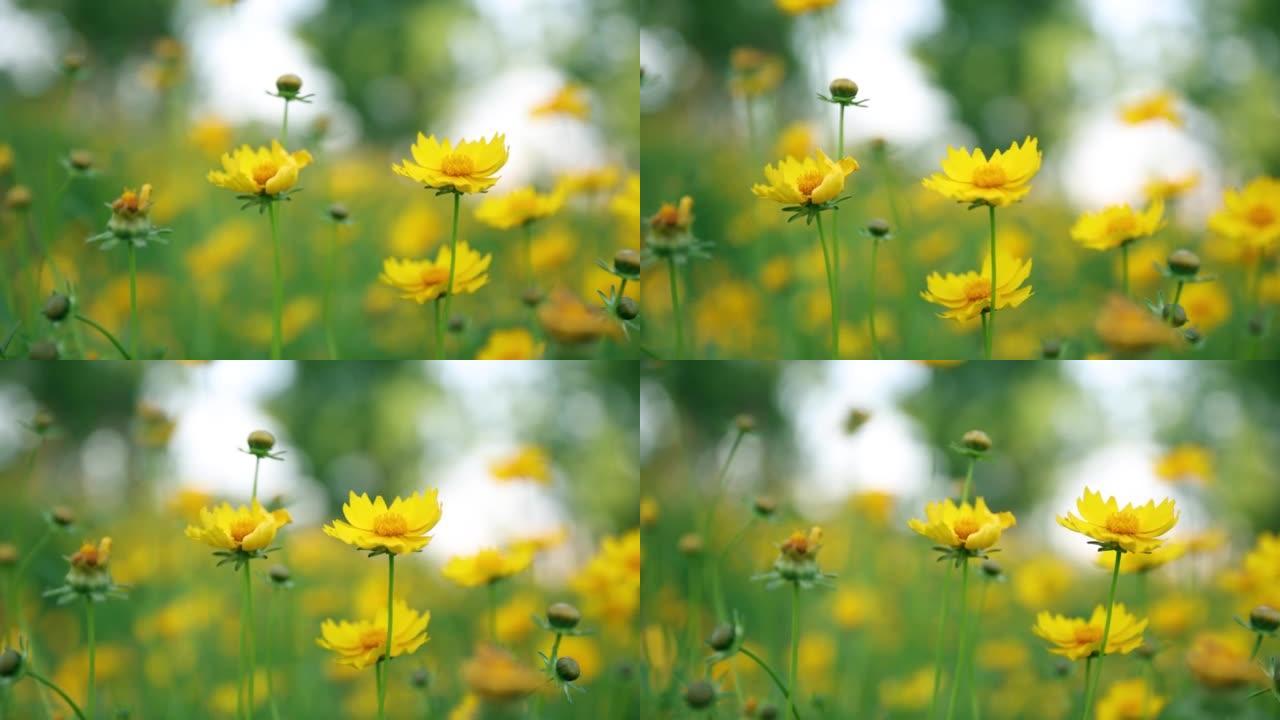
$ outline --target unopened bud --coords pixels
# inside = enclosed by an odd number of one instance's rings
[[[1249,624],[1256,631],[1266,633],[1274,632],[1280,628],[1280,611],[1269,606],[1261,605],[1254,608],[1251,612],[1249,618]]]
[[[1170,254],[1167,261],[1170,269],[1175,275],[1186,277],[1191,277],[1196,275],[1200,269],[1201,263],[1200,259],[1196,254],[1189,250],[1185,249],[1178,249]]]
[[[75,523],[76,517],[75,511],[69,507],[64,505],[60,505],[54,507],[51,511],[50,516],[54,523],[63,527],[67,527]]]
[[[640,310],[637,302],[632,298],[628,296],[624,296],[618,300],[617,309],[617,313],[620,318],[624,320],[634,320],[639,314]]]
[[[346,221],[349,216],[349,212],[346,206],[340,203],[335,203],[330,206],[329,211],[330,218],[338,222]]]
[[[986,452],[992,448],[992,441],[986,433],[980,430],[970,430],[963,435],[962,441],[963,446],[975,452]]]
[[[680,537],[677,546],[679,551],[683,554],[690,556],[699,555],[703,551],[704,545],[701,536],[695,533],[689,533]]]
[[[720,651],[724,651],[732,647],[736,637],[736,631],[734,626],[728,623],[724,623],[715,627],[708,638],[706,642],[713,650]]]
[[[23,663],[23,656],[15,650],[10,648],[0,652],[0,677],[7,678],[11,678],[17,675],[21,670]]]
[[[581,613],[576,607],[570,604],[562,602],[557,602],[548,607],[546,614],[549,624],[554,628],[561,630],[569,630],[575,628],[579,623],[581,619]]]
[[[430,675],[427,670],[419,668],[412,673],[410,679],[411,684],[414,688],[423,689],[428,687],[430,680]]]
[[[15,564],[19,557],[17,547],[10,543],[0,543],[0,567],[9,566]]]
[[[49,320],[53,322],[59,322],[66,318],[70,310],[70,301],[68,297],[60,293],[54,292],[46,300],[41,313]]]
[[[297,74],[288,73],[279,76],[276,81],[276,86],[279,93],[286,96],[294,96],[299,92],[303,84],[302,80]]]
[[[877,238],[882,238],[888,235],[890,231],[890,224],[884,219],[877,218],[869,221],[866,227],[867,231],[873,236]]]
[[[59,359],[60,355],[57,345],[53,342],[45,340],[41,340],[32,343],[28,349],[28,355],[31,360],[55,360]]]
[[[691,709],[704,709],[710,706],[714,703],[716,696],[716,691],[714,687],[710,682],[703,680],[698,680],[689,684],[686,688],[684,695],[685,702]]]
[[[68,156],[68,161],[73,168],[80,171],[87,171],[91,169],[93,165],[93,156],[88,150],[72,150]]]
[[[270,452],[274,447],[276,440],[273,434],[265,430],[255,430],[250,433],[247,440],[251,453],[260,456]]]
[[[756,496],[753,502],[753,510],[758,516],[765,517],[773,516],[777,509],[777,501],[774,497],[767,495]]]
[[[1042,342],[1042,357],[1045,359],[1058,359],[1062,353],[1062,345],[1060,341],[1055,339],[1047,339]]]
[[[30,207],[32,200],[32,194],[29,188],[23,185],[15,185],[7,191],[5,198],[5,204],[6,208],[16,211],[23,211]]]
[[[555,666],[555,670],[558,677],[565,682],[572,682],[578,679],[581,674],[579,663],[571,657],[565,657],[558,658]]]
[[[735,425],[738,431],[743,434],[754,432],[756,428],[756,420],[754,416],[750,414],[743,413],[735,416]]]
[[[291,573],[288,567],[282,564],[275,564],[269,570],[269,578],[275,583],[281,585],[288,583],[291,579]]]
[[[832,97],[838,100],[853,100],[857,95],[859,90],[858,86],[853,80],[846,78],[835,78],[829,85],[829,90]]]
[[[631,277],[638,276],[641,271],[641,261],[640,254],[636,251],[632,249],[623,249],[614,254],[614,268],[619,274]]]

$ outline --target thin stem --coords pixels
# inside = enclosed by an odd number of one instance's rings
[[[282,125],[282,144],[287,147],[288,139],[288,128],[289,106],[290,102],[288,98],[284,98],[283,120]]]
[[[833,296],[838,303],[843,297],[841,290],[841,276],[842,272],[841,251],[839,236],[839,206],[835,206],[832,211],[832,275],[832,282],[834,289]],[[839,107],[839,132],[837,161],[844,157],[844,117],[846,106],[842,104]],[[838,325],[838,312],[833,304],[833,311],[836,315]]]
[[[95,714],[96,654],[95,621],[94,602],[86,597],[86,615],[88,655],[87,700],[86,706],[88,720],[92,720]]]
[[[967,608],[968,573],[969,565],[967,556],[963,561],[961,573],[962,574],[961,593],[959,612],[959,636],[957,642],[957,649],[951,682],[952,684],[946,714],[946,720],[953,720],[960,683],[963,674],[966,652],[968,623],[966,618]]]
[[[668,256],[668,271],[672,309],[675,325],[675,356],[678,360],[683,354],[683,321],[680,306],[676,264],[673,256]]]
[[[1128,247],[1129,243],[1127,242],[1121,244],[1121,277],[1122,291],[1125,297],[1129,297],[1129,258]]]
[[[997,276],[996,232],[995,205],[988,205],[990,234],[989,239],[989,247],[991,270],[991,286],[989,302],[989,314],[987,326],[985,354],[986,359],[991,359],[994,340],[994,320],[997,308]]]
[[[522,227],[523,262],[527,283],[530,288],[534,287],[535,282],[534,278],[533,257],[532,247],[533,243],[533,222],[525,222]]]
[[[244,713],[247,720],[252,720],[255,701],[254,653],[252,645],[253,634],[252,629],[253,612],[252,597],[252,590],[250,561],[246,560],[243,565],[243,595],[241,641],[242,665],[243,681],[246,689],[244,705]]]
[[[981,708],[977,684],[977,674],[974,657],[978,640],[981,635],[981,625],[985,608],[988,589],[990,585],[990,580],[984,582],[980,591],[979,600],[973,624],[972,638],[967,649],[966,667],[968,676],[971,714],[973,720],[981,720]]]
[[[491,640],[496,644],[498,640],[497,631],[497,611],[496,588],[496,583],[492,582],[487,585],[488,617],[488,622]]]
[[[72,710],[77,718],[81,720],[87,720],[85,715],[72,699],[62,689],[52,682],[28,667],[24,671],[25,676],[29,677],[55,692]]]
[[[1264,635],[1259,632],[1256,636],[1255,644],[1251,653],[1250,660],[1252,660],[1256,658],[1264,640]]]
[[[799,635],[799,620],[800,586],[798,582],[792,582],[791,650],[789,682],[787,686],[791,689],[791,693],[787,695],[788,707],[787,715],[792,715],[795,711],[795,698],[798,693],[797,682]]]
[[[868,288],[869,297],[868,314],[869,332],[873,358],[879,360],[882,356],[879,348],[876,328],[877,276],[877,270],[878,250],[880,243],[878,239],[872,238],[872,244],[869,281]]]
[[[976,458],[970,457],[963,487],[961,500],[962,504],[967,503],[970,498],[974,471],[976,463]]]
[[[323,312],[327,350],[331,359],[338,360],[338,354],[333,325],[332,296],[334,279],[336,272],[336,259],[338,249],[340,226],[335,222],[333,226],[332,238],[327,260],[327,264],[324,282]]]
[[[839,359],[839,333],[838,302],[834,277],[834,272],[828,251],[821,215],[819,211],[816,215],[820,242],[822,249],[827,278],[830,307],[831,341],[832,353],[831,358]]]
[[[439,360],[444,358],[444,348],[443,327],[441,318],[442,308],[442,303],[441,299],[437,297],[433,304],[434,316],[434,331],[435,341],[433,349],[434,357]]]
[[[1106,618],[1102,637],[1097,656],[1097,667],[1093,675],[1088,681],[1082,720],[1086,720],[1090,717],[1093,699],[1106,652],[1110,629],[1122,554],[1120,550],[1116,550],[1112,579],[1110,587]]]
[[[278,212],[275,201],[267,203],[273,244],[273,267],[274,271],[272,340],[271,351],[271,359],[276,360],[281,359],[282,351],[283,333],[282,329],[283,297],[282,263],[281,256],[282,251],[279,233]]]
[[[554,668],[558,657],[558,650],[560,646],[562,638],[562,633],[556,631],[554,640],[549,657],[549,664],[550,672],[554,674],[555,670]]]
[[[690,665],[696,668],[700,641],[702,636],[701,625],[703,608],[702,589],[703,579],[700,575],[698,565],[699,559],[692,556],[689,560],[689,601],[688,643],[691,660]]]
[[[265,641],[265,658],[267,689],[269,707],[273,720],[280,720],[274,687],[274,670],[273,661],[274,649],[273,636],[274,625],[272,618],[274,604],[271,593],[269,593],[266,606],[267,624],[267,635]]]
[[[1181,295],[1184,287],[1184,281],[1180,280],[1177,283],[1177,285],[1174,297],[1172,301],[1172,306],[1177,306],[1180,300]]]
[[[456,268],[459,213],[461,192],[453,191],[453,209],[450,248],[450,263],[448,289],[445,301],[444,312],[447,321],[451,316],[451,304],[454,293],[454,287]],[[440,338],[440,330],[438,325],[437,330],[437,337]]]
[[[937,706],[941,683],[941,674],[943,649],[946,624],[949,612],[950,600],[949,583],[952,566],[948,565],[947,573],[942,591],[942,602],[937,629],[934,659],[935,671],[934,675],[932,697],[928,716],[931,720],[937,716]]]
[[[259,470],[261,458],[260,456],[255,455],[255,467],[253,480],[251,501],[256,503],[258,494],[258,484]]]
[[[129,262],[130,284],[129,288],[130,294],[130,356],[138,357],[137,351],[138,339],[137,294],[137,282],[136,249],[133,243],[129,241],[128,246]]]
[[[784,698],[790,699],[790,693],[787,687],[782,681],[776,672],[762,659],[746,646],[741,646],[740,652],[752,660],[767,673],[782,694]],[[798,720],[800,716],[797,710],[793,707],[791,707],[792,716]]]
[[[113,345],[125,360],[129,360],[133,357],[112,334],[99,324],[92,320],[77,313],[74,318],[97,330],[101,334]]]
[[[392,655],[393,616],[394,564],[395,554],[388,553],[387,631],[386,636],[386,645],[383,659],[379,663],[383,665],[382,681],[378,689],[378,720],[383,720],[385,716],[385,695],[386,687],[389,683],[389,665]]]
[[[702,533],[706,543],[711,544],[710,531],[714,514],[724,491],[724,480],[745,434],[743,430],[739,429],[728,454],[721,466],[714,481],[712,494],[707,503],[707,508],[703,518]],[[705,568],[712,590],[715,609],[717,619],[722,619],[726,617],[726,611],[720,581],[717,562],[711,561]]]

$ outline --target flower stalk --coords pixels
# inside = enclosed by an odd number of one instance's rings
[[[255,700],[254,654],[252,644],[252,620],[253,616],[251,570],[251,561],[246,558],[242,565],[243,583],[243,592],[241,622],[241,707],[242,716],[248,720],[252,720]]]
[[[826,241],[822,220],[821,212],[815,213],[821,247],[822,249],[827,281],[830,307],[831,343],[831,359],[838,359],[840,355],[839,348],[839,314],[835,274],[838,270],[833,268]]]
[[[989,314],[985,317],[984,330],[984,357],[988,360],[992,359],[994,335],[994,319],[996,314],[997,296],[997,276],[996,231],[995,206],[988,203],[990,236],[989,241],[989,249],[991,261],[991,291],[989,309]]]
[[[677,267],[674,256],[668,256],[668,273],[673,316],[675,325],[675,358],[683,357],[683,322],[678,289]]]
[[[444,313],[447,319],[451,318],[451,302],[454,295],[454,285],[456,272],[459,212],[461,193],[456,190],[452,192],[453,198],[453,208],[450,246],[451,250],[449,272],[448,288],[445,297]],[[439,357],[443,358],[443,339],[438,321],[436,331]]]
[[[1082,715],[1082,720],[1088,720],[1091,714],[1093,700],[1101,673],[1102,664],[1105,657],[1110,630],[1121,561],[1122,551],[1117,547],[1115,553],[1115,557],[1104,628],[1097,655],[1097,662],[1092,675],[1087,678],[1087,687],[1084,704],[1084,711]]]
[[[85,596],[88,657],[87,698],[86,706],[87,710],[87,720],[93,720],[95,713],[96,659],[96,646],[94,600]]]
[[[389,663],[392,656],[393,617],[394,565],[395,553],[388,553],[388,581],[386,647],[384,657],[377,666],[380,680],[378,684],[378,720],[385,720],[385,698],[386,688],[389,681]]]
[[[966,615],[967,611],[969,567],[968,557],[962,559],[961,576],[961,596],[958,616],[960,621],[959,635],[957,643],[957,649],[952,676],[951,688],[946,715],[946,720],[953,720],[954,716],[960,683],[964,672],[966,656],[968,623]]]
[[[791,644],[789,678],[788,686],[791,691],[787,694],[788,708],[787,715],[792,715],[796,712],[795,707],[795,697],[797,693],[797,676],[798,666],[799,630],[800,582],[792,582]]]
[[[282,326],[283,304],[283,287],[281,255],[282,251],[279,233],[279,224],[278,211],[275,200],[270,200],[267,204],[273,247],[273,286],[271,359],[276,360],[281,359],[282,355],[283,330]]]

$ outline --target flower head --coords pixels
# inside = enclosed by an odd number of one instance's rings
[[[1088,619],[1067,617],[1043,611],[1038,614],[1033,632],[1053,645],[1049,652],[1074,660],[1084,659],[1099,653],[1106,622],[1107,609],[1099,604]],[[1106,654],[1128,654],[1140,646],[1148,621],[1144,619],[1140,621],[1126,609],[1122,603],[1116,603],[1113,609],[1110,630],[1107,640]]]
[[[753,579],[767,581],[767,587],[775,587],[783,583],[796,583],[805,588],[826,584],[827,579],[833,576],[821,571],[816,562],[817,555],[822,546],[823,532],[822,527],[814,526],[807,531],[796,530],[777,546],[779,553],[770,571],[753,577]]]
[[[534,554],[529,546],[519,546],[505,552],[497,549],[486,548],[471,556],[458,556],[450,559],[441,570],[444,577],[463,587],[475,587],[494,583],[516,574],[528,568],[532,562]]]
[[[563,207],[565,197],[563,191],[557,190],[549,194],[539,194],[534,187],[523,187],[504,195],[485,198],[476,209],[475,216],[481,222],[492,227],[503,230],[519,227],[536,220],[552,216]]]
[[[337,662],[359,669],[375,664],[385,656],[387,644],[387,613],[379,610],[370,620],[345,621],[324,620],[321,625],[321,637],[316,641],[319,646],[335,653]],[[391,656],[396,657],[412,654],[430,639],[427,630],[431,615],[429,611],[419,613],[408,606],[404,601],[396,600],[392,607],[392,623]]]
[[[731,74],[730,89],[734,95],[748,98],[762,95],[774,89],[782,82],[785,72],[783,61],[779,56],[746,46],[733,49],[730,55]]]
[[[1104,548],[1134,552],[1149,553],[1159,548],[1165,542],[1161,537],[1176,525],[1179,515],[1172,499],[1165,498],[1158,506],[1153,500],[1136,507],[1128,503],[1121,509],[1113,496],[1104,500],[1100,494],[1085,487],[1083,495],[1077,502],[1078,516],[1072,513],[1057,518],[1058,523],[1064,527],[1087,536]]]
[[[1120,117],[1125,124],[1136,125],[1158,120],[1165,120],[1173,125],[1179,127],[1184,123],[1175,106],[1176,96],[1166,91],[1151,94],[1123,106],[1120,111]]]
[[[947,308],[938,316],[963,322],[972,320],[978,317],[991,306],[991,263],[989,257],[983,265],[981,273],[970,271],[960,274],[948,273],[944,275],[934,272],[927,277],[927,290],[921,292],[921,297],[927,301]],[[1032,267],[1032,261],[1003,256],[998,264],[996,287],[996,310],[1019,306],[1034,293],[1031,285],[1021,286],[1029,277]]]
[[[1113,351],[1126,355],[1135,355],[1148,352],[1156,348],[1173,345],[1178,342],[1176,330],[1152,313],[1120,294],[1110,294],[1095,321],[1095,330],[1102,342]]]
[[[1147,573],[1159,568],[1185,555],[1188,549],[1187,543],[1170,542],[1153,551],[1146,553],[1122,553],[1120,564],[1120,570],[1121,574]],[[1114,568],[1115,556],[1110,552],[1099,552],[1096,557],[1095,564],[1109,572]]]
[[[1207,688],[1221,690],[1241,687],[1261,679],[1262,672],[1251,662],[1248,643],[1238,634],[1207,632],[1195,636],[1186,655],[1187,665],[1195,679]]]
[[[604,538],[598,552],[570,582],[571,587],[581,596],[584,615],[603,619],[615,625],[622,625],[631,621],[638,609],[642,558],[641,536],[638,529],[634,529],[620,536]]]
[[[96,545],[90,541],[85,541],[77,551],[67,558],[70,567],[65,579],[65,586],[49,592],[60,597],[60,601],[64,602],[79,595],[101,600],[108,594],[113,594],[115,589],[109,567],[111,553],[112,541],[110,537],[104,537]]]
[[[1030,181],[1040,169],[1041,157],[1036,138],[1028,136],[1020,147],[1015,141],[1005,152],[998,150],[988,159],[982,149],[975,149],[971,155],[967,149],[948,148],[947,156],[941,163],[942,171],[922,180],[924,186],[958,202],[1004,207],[1020,201],[1031,189]]]
[[[687,232],[691,228],[694,216],[692,211],[693,201],[692,196],[684,195],[676,205],[665,201],[659,209],[649,220],[649,225],[654,232],[667,235],[676,234]]]
[[[491,333],[484,346],[477,352],[476,360],[520,360],[537,359],[542,356],[545,349],[545,343],[537,342],[531,333],[525,328],[514,328],[506,330],[495,330]]]
[[[589,343],[611,334],[613,327],[608,317],[603,313],[583,302],[571,292],[563,288],[558,288],[538,307],[537,316],[539,323],[550,338],[563,345],[579,345]]]
[[[536,445],[527,445],[491,464],[490,471],[493,477],[498,480],[504,480],[526,479],[545,484],[550,482],[551,478],[550,459],[546,451]]]
[[[149,241],[165,242],[162,236],[170,231],[167,229],[154,227],[150,218],[150,213],[153,206],[151,184],[144,184],[138,191],[126,187],[119,197],[108,205],[112,213],[108,221],[106,231],[88,238],[87,242],[100,242],[102,250],[113,248],[118,241],[144,248]]]
[[[1167,698],[1160,695],[1141,678],[1115,681],[1099,699],[1095,716],[1096,720],[1145,720],[1158,717],[1168,702]]]
[[[292,189],[297,183],[300,171],[312,162],[312,156],[305,149],[290,153],[277,141],[273,140],[270,147],[253,148],[245,144],[230,153],[223,153],[221,160],[223,171],[211,170],[206,178],[216,186],[235,191],[244,195],[270,197],[275,197]]]
[[[271,544],[280,528],[292,522],[290,514],[283,509],[268,512],[255,500],[248,506],[232,507],[228,502],[200,510],[198,524],[188,526],[185,531],[186,536],[220,550],[251,553],[265,549]]]
[[[835,5],[839,0],[775,0],[775,4],[779,10],[790,15],[797,15],[804,14],[824,9]]]
[[[1139,238],[1151,236],[1163,226],[1163,217],[1164,205],[1163,200],[1155,200],[1146,211],[1138,212],[1132,209],[1127,204],[1107,207],[1100,211],[1081,215],[1071,229],[1071,237],[1086,248],[1097,250],[1107,250],[1116,248]]]
[[[1235,242],[1254,254],[1272,252],[1280,239],[1280,179],[1269,177],[1258,177],[1239,190],[1229,189],[1223,192],[1223,207],[1209,218],[1209,228],[1218,235]]]
[[[835,162],[820,149],[815,151],[815,155],[799,159],[790,156],[780,161],[777,165],[766,165],[763,171],[768,184],[755,184],[751,190],[758,197],[787,205],[822,205],[837,199],[845,187],[845,178],[859,168],[858,162],[849,156]]]
[[[380,280],[399,291],[403,299],[415,301],[420,304],[446,296],[449,291],[450,279],[451,249],[449,245],[442,245],[438,251],[435,259],[413,260],[408,259],[386,258]],[[489,279],[488,270],[493,256],[475,251],[464,240],[457,243],[457,261],[454,268],[453,289],[454,294],[474,293],[487,284]]]
[[[969,551],[982,551],[993,547],[1000,538],[1003,531],[1015,525],[1017,521],[1011,512],[994,513],[989,510],[983,498],[977,498],[973,504],[966,502],[957,505],[950,499],[927,504],[925,508],[926,520],[910,519],[907,525],[914,531],[934,541],[940,546]]]
[[[396,497],[389,506],[380,494],[372,502],[366,494],[357,495],[352,491],[343,507],[344,520],[335,520],[322,528],[325,533],[359,549],[397,554],[419,551],[429,543],[432,537],[426,534],[438,523],[441,513],[437,490],[431,489],[424,494],[416,492],[407,498]]]
[[[415,144],[411,147],[412,161],[404,159],[400,165],[393,165],[392,169],[396,174],[409,178],[430,188],[448,192],[469,193],[487,192],[498,180],[496,173],[507,163],[508,153],[503,134],[496,134],[487,140],[462,140],[455,146],[447,139],[439,142],[434,135],[426,137],[419,133]]]
[[[1154,469],[1157,476],[1166,481],[1173,483],[1184,481],[1192,481],[1202,483],[1212,482],[1214,475],[1213,468],[1214,464],[1212,452],[1207,448],[1194,444],[1183,444],[1174,447],[1165,453],[1156,461]]]
[[[575,83],[569,83],[560,88],[554,95],[533,107],[530,113],[532,117],[541,117],[561,115],[565,115],[584,120],[588,119],[590,115],[590,106],[585,87]]]
[[[1152,202],[1159,200],[1167,200],[1179,197],[1186,194],[1198,185],[1201,179],[1199,172],[1192,172],[1182,176],[1174,177],[1157,177],[1150,180],[1144,185],[1143,191],[1145,196]]]
[[[475,655],[462,664],[462,677],[470,691],[485,701],[501,703],[513,702],[534,693],[544,682],[543,676],[531,668],[520,663],[509,653],[499,648],[487,645],[482,645],[477,648]]]

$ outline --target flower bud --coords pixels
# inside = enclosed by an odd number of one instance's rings
[[[771,704],[767,704],[760,707],[758,714],[759,720],[776,720],[779,714],[777,706]]]
[[[1200,344],[1203,340],[1202,334],[1196,329],[1192,327],[1193,328],[1186,328],[1183,332],[1183,337],[1190,345],[1195,346]]]
[[[1258,632],[1265,633],[1271,633],[1280,628],[1280,610],[1265,605],[1261,605],[1254,608],[1251,612],[1249,618],[1249,623],[1252,629]]]
[[[888,235],[890,231],[890,225],[886,220],[879,218],[870,220],[866,227],[867,231],[873,236],[877,238],[882,238]]]
[[[735,425],[738,431],[743,434],[754,432],[756,428],[756,420],[754,416],[750,414],[744,413],[735,416]]]
[[[415,688],[424,689],[428,687],[430,679],[430,676],[427,670],[421,668],[416,670],[411,674],[410,681],[411,685]]]
[[[528,288],[522,295],[521,300],[524,305],[531,308],[537,307],[544,300],[544,295],[540,289],[536,288]]]
[[[1200,269],[1201,263],[1200,259],[1196,254],[1189,250],[1185,249],[1177,249],[1168,256],[1168,265],[1173,274],[1182,277],[1192,277],[1196,275]]]
[[[716,696],[716,691],[714,687],[710,682],[703,680],[698,680],[689,684],[686,688],[684,695],[685,702],[691,708],[697,710],[706,708],[710,706],[714,703]]]
[[[566,656],[558,658],[555,666],[556,675],[562,680],[566,682],[572,682],[578,679],[581,674],[579,663],[571,657]]]
[[[93,166],[93,156],[89,151],[81,149],[70,151],[68,157],[68,161],[73,168],[82,172],[90,170]]]
[[[54,523],[62,527],[69,527],[75,522],[76,518],[75,511],[69,507],[64,505],[60,505],[55,507],[51,510],[50,517]]]
[[[69,74],[74,74],[83,68],[86,61],[85,54],[75,51],[65,53],[62,59],[63,70]]]
[[[1042,357],[1045,359],[1057,359],[1061,356],[1062,350],[1062,346],[1060,341],[1055,339],[1047,339],[1042,342]]]
[[[0,567],[9,566],[15,564],[18,559],[18,550],[16,546],[11,543],[0,543]]]
[[[632,298],[628,296],[624,296],[618,300],[617,309],[617,313],[620,318],[624,320],[634,320],[638,315],[640,310],[637,302]]]
[[[57,292],[53,292],[46,300],[41,313],[49,320],[53,322],[59,322],[66,318],[70,310],[70,301],[67,296]]]
[[[846,417],[844,430],[848,434],[852,434],[856,432],[870,420],[871,416],[870,412],[861,408],[852,408]]]
[[[273,448],[276,442],[274,435],[268,431],[259,429],[251,432],[248,436],[247,441],[251,453],[260,457],[270,452]]]
[[[736,631],[734,626],[729,623],[724,623],[717,626],[713,629],[706,642],[713,650],[720,651],[724,651],[732,647],[736,637]]]
[[[992,441],[986,433],[980,430],[970,430],[963,435],[962,439],[962,443],[964,447],[975,452],[984,453],[990,450],[992,446]]]
[[[288,73],[279,76],[276,81],[276,86],[279,93],[284,96],[291,97],[295,96],[300,90],[303,84],[302,80],[297,74]]]
[[[777,511],[777,501],[773,496],[767,495],[761,495],[754,498],[752,509],[755,514],[761,517],[770,517]]]
[[[448,319],[447,326],[448,332],[455,334],[460,334],[466,329],[467,321],[465,316],[458,314],[456,314]]]
[[[349,216],[349,212],[346,206],[340,203],[333,203],[330,207],[328,212],[331,219],[337,222],[341,222],[347,220]]]
[[[982,563],[981,568],[984,574],[985,575],[990,578],[998,578],[1002,576],[1003,570],[999,564],[994,561],[988,559]]]
[[[33,360],[57,360],[60,356],[57,345],[53,342],[45,340],[41,340],[32,343],[29,347],[28,352],[29,358]]]
[[[282,564],[276,564],[270,567],[268,573],[271,580],[278,585],[282,585],[291,581],[291,573],[288,567]]]
[[[1163,311],[1163,315],[1170,323],[1175,328],[1184,326],[1187,322],[1188,318],[1184,307],[1179,304],[1166,306]]]
[[[6,208],[16,211],[23,211],[30,207],[33,198],[30,189],[24,185],[15,185],[8,190],[5,196],[5,204]]]
[[[701,536],[696,533],[687,533],[678,539],[678,550],[683,554],[689,556],[694,556],[702,553],[704,546]]]
[[[835,78],[829,85],[829,90],[832,98],[839,100],[852,100],[857,96],[859,89],[857,84],[849,78]]]
[[[641,271],[641,261],[640,254],[636,251],[632,249],[622,249],[615,253],[613,264],[616,271],[621,275],[630,277],[634,277],[639,275]]]
[[[47,431],[54,423],[54,417],[52,413],[45,409],[39,409],[32,418],[32,425],[36,432],[43,433]]]
[[[0,652],[0,678],[12,678],[18,675],[22,668],[24,657],[14,649],[10,648]]]
[[[549,624],[554,628],[561,630],[570,630],[576,627],[579,623],[581,619],[580,611],[574,606],[570,604],[562,602],[557,602],[548,607],[546,614]]]

